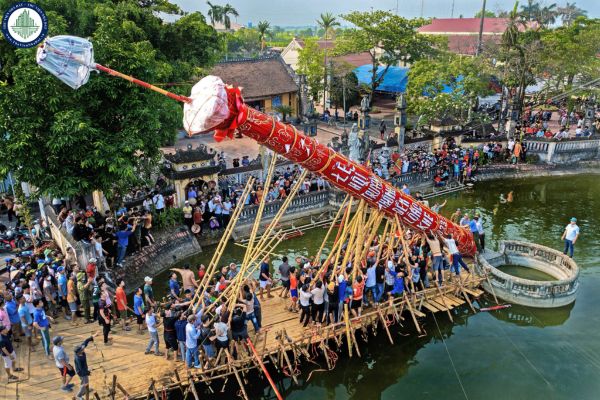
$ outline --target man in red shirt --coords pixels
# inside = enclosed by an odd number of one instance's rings
[[[89,281],[95,281],[97,266],[96,268],[97,259],[95,258],[90,258],[88,264],[86,268],[86,272],[88,280]]]
[[[130,331],[130,327],[128,326],[127,315],[128,306],[127,305],[127,299],[126,294],[124,289],[125,283],[123,279],[119,279],[117,283],[116,294],[115,292],[116,307],[118,315],[122,322],[122,329],[125,331]]]

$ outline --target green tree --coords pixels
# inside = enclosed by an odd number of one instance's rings
[[[279,105],[274,108],[275,111],[281,114],[282,114],[282,121],[285,122],[286,122],[286,117],[291,115],[293,112],[293,110],[291,106],[287,105]]]
[[[344,99],[345,101],[345,106],[344,113],[346,113],[352,106],[360,104],[360,95],[358,78],[357,77],[352,70],[343,69],[341,70],[337,69],[334,62],[334,72],[332,78],[330,97],[332,102],[336,108],[344,108]]]
[[[241,57],[253,57],[257,55],[260,50],[260,36],[257,30],[255,29],[242,28],[232,33],[228,33],[227,40],[229,46],[229,50],[233,55]]]
[[[210,1],[207,1],[207,5],[209,6],[208,15],[210,19],[212,27],[213,26],[215,26],[215,23],[224,21],[223,20],[223,8],[219,5],[212,4]]]
[[[476,97],[490,94],[489,84],[490,76],[484,72],[483,60],[477,58],[449,55],[437,59],[416,61],[411,67],[409,73],[407,89],[409,112],[420,116],[419,120],[421,124],[429,123],[432,118],[452,117],[465,122],[470,116],[468,111],[474,104]]]
[[[304,42],[304,48],[299,51],[298,62],[298,73],[306,76],[308,85],[313,99],[314,100],[318,99],[319,95],[323,88],[324,81],[323,79],[325,71],[324,64],[324,51],[318,46],[316,38],[307,38]]]
[[[335,16],[329,12],[324,13],[320,14],[320,18],[316,21],[319,26],[323,29],[324,33],[325,46],[324,55],[324,82],[327,82],[327,68],[328,60],[327,56],[328,50],[328,43],[330,34],[333,27],[340,25]],[[328,89],[327,84],[323,86],[324,90],[323,95],[323,106],[325,109],[326,103],[326,90]]]
[[[0,174],[12,171],[18,180],[29,182],[43,193],[55,196],[85,194],[97,189],[105,191],[108,196],[127,190],[131,183],[137,183],[146,165],[155,165],[159,155],[159,147],[174,140],[176,131],[181,125],[181,105],[167,98],[105,74],[93,74],[86,85],[77,90],[72,90],[35,63],[35,49],[8,48],[9,54],[1,53],[0,58],[15,60],[4,72],[7,83],[0,90]],[[210,65],[218,57],[219,39],[200,13],[188,14],[173,24],[165,23],[156,15],[154,6],[166,7],[165,3],[149,2],[144,8],[135,0],[92,2],[54,0],[38,2],[49,16],[50,35],[71,34],[90,37],[94,45],[96,59],[110,67],[149,82],[172,82],[192,79],[197,68]],[[0,0],[0,8],[4,9],[9,0]],[[177,87],[182,94],[188,92],[188,87]]]
[[[485,18],[495,18],[496,16],[496,15],[493,11],[487,10],[485,12]],[[479,10],[474,16],[474,18],[481,18],[481,10]]]
[[[261,51],[264,51],[265,41],[267,37],[271,36],[270,27],[270,23],[266,21],[260,21],[257,26],[257,30],[259,34],[259,38],[261,46]]]
[[[583,80],[597,78],[600,67],[600,61],[597,56],[600,52],[600,19],[588,19],[584,17],[580,17],[568,24],[553,30],[543,31],[541,38],[543,49],[540,53],[540,59],[539,73],[544,75],[551,81],[555,90],[560,90],[571,86],[576,76],[581,76]]]
[[[431,36],[418,34],[416,29],[428,22],[423,19],[413,19],[409,20],[386,11],[361,12],[355,11],[342,16],[347,21],[353,24],[354,28],[345,29],[337,38],[335,50],[337,54],[368,52],[371,57],[372,69],[371,90],[375,91],[383,80],[389,68],[401,62],[414,62],[437,53],[435,47],[437,40]],[[384,66],[383,73],[377,74],[377,68],[380,64]]]
[[[222,6],[221,11],[222,21],[226,30],[229,30],[231,27],[231,20],[230,15],[236,17],[240,16],[239,15],[236,9],[228,3],[224,5],[226,6]]]

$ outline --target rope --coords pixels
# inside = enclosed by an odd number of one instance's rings
[[[435,313],[432,313],[436,326],[441,338],[448,356],[452,367],[454,372],[456,376],[462,391],[465,398],[466,399],[468,400],[469,398],[463,384],[452,357],[440,328],[436,316],[435,318]]]
[[[553,389],[553,387],[551,383],[543,376],[541,372],[521,350],[514,342],[507,333],[501,325],[499,325],[499,326],[506,338],[510,341],[512,345],[519,353],[531,367],[542,379],[548,386],[549,387]]]

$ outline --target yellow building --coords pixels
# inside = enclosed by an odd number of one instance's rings
[[[250,106],[258,108],[267,113],[273,112],[275,107],[281,105],[290,106],[293,110],[292,115],[296,116],[298,112],[298,94],[299,88],[297,74],[283,61],[279,55],[260,58],[228,61],[216,64],[209,73],[221,77],[225,83],[242,88],[242,94],[246,103]]]

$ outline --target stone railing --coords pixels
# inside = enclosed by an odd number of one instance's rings
[[[90,258],[94,257],[94,249],[92,244],[80,241],[76,241],[62,226],[58,220],[54,209],[49,205],[44,205],[44,211],[51,234],[52,238],[55,242],[63,254],[66,254],[69,248],[73,248],[75,252],[79,266],[83,267],[87,265]]]
[[[312,192],[302,195],[298,195],[294,198],[286,211],[286,215],[304,212],[329,206],[330,196],[330,190],[324,190],[322,191]],[[244,207],[239,218],[239,223],[242,224],[250,222],[254,220],[258,211],[259,206],[254,205]],[[262,217],[267,219],[274,216],[278,211],[283,203],[284,200],[278,200],[265,204],[265,205]]]
[[[526,142],[528,153],[537,155],[543,163],[566,163],[597,158],[600,152],[600,138],[596,137],[590,138],[578,138],[559,141],[547,139],[527,139]]]
[[[499,253],[486,253],[478,256],[479,266],[490,277],[490,283],[484,282],[483,286],[488,292],[492,292],[502,299],[515,303],[533,307],[547,308],[563,306],[571,303],[575,300],[576,292],[578,288],[579,269],[576,263],[570,258],[558,251],[547,247],[532,243],[515,241],[502,241],[500,245]],[[516,265],[541,271],[555,278],[555,280],[547,281],[539,281],[521,278],[505,273],[498,269],[499,265]]]

